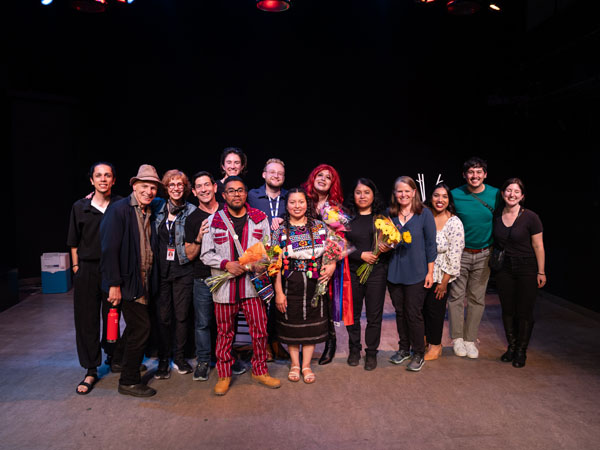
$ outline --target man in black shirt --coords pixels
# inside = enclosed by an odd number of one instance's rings
[[[188,259],[192,261],[194,274],[193,300],[195,315],[195,337],[197,365],[192,378],[197,381],[204,381],[208,380],[210,369],[211,345],[211,326],[214,309],[212,295],[204,280],[212,275],[209,267],[203,264],[199,257],[203,236],[209,231],[208,218],[223,206],[216,199],[217,185],[214,178],[209,172],[201,171],[194,175],[192,183],[192,192],[198,200],[198,208],[188,216],[185,226],[185,248]]]
[[[111,305],[107,301],[107,294],[102,291],[99,267],[101,252],[99,233],[100,223],[109,204],[121,198],[117,196],[112,196],[112,187],[115,182],[114,167],[109,163],[100,162],[92,165],[90,172],[90,181],[94,189],[92,197],[81,199],[74,203],[71,212],[67,242],[71,250],[74,292],[74,313],[77,351],[80,365],[87,370],[86,378],[77,386],[76,393],[82,395],[88,394],[93,388],[98,379],[97,367],[101,365],[101,345],[107,355],[109,364],[112,357],[114,345],[106,342],[106,326],[107,316]],[[103,322],[102,340],[100,343],[100,313],[102,309]]]

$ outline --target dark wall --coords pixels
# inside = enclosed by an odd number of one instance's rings
[[[189,174],[205,168],[218,175],[218,157],[224,146],[241,146],[249,155],[248,185],[259,186],[265,159],[277,155],[287,163],[287,186],[300,184],[315,165],[326,161],[340,170],[346,190],[359,175],[373,178],[388,198],[395,177],[423,173],[430,188],[439,174],[452,186],[462,182],[460,171],[463,159],[476,153],[489,161],[489,183],[498,186],[508,177],[520,176],[528,186],[527,205],[542,216],[548,250],[549,291],[579,303],[596,307],[579,289],[592,263],[573,264],[568,261],[589,261],[598,240],[587,246],[570,245],[564,233],[583,236],[586,220],[567,221],[579,211],[597,212],[598,205],[592,192],[598,186],[597,165],[597,108],[587,108],[598,99],[597,68],[586,55],[597,54],[596,25],[589,14],[571,13],[526,33],[525,5],[496,16],[485,10],[472,17],[449,17],[442,6],[395,1],[347,2],[297,1],[286,14],[266,14],[255,9],[253,1],[227,2],[138,0],[128,7],[114,4],[104,15],[81,15],[62,2],[49,9],[23,1],[13,6],[6,76],[9,111],[17,238],[21,245],[17,260],[21,277],[39,275],[39,255],[46,251],[65,251],[66,225],[71,203],[89,192],[88,167],[95,160],[110,160],[117,166],[117,193],[128,194],[128,181],[141,163],[153,163],[160,173],[176,166]]]

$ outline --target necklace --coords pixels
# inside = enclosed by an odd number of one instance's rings
[[[412,211],[408,210],[410,211],[406,214],[404,214],[400,209],[399,213],[403,218],[404,219],[403,222],[406,223],[407,219],[411,214],[412,216]]]

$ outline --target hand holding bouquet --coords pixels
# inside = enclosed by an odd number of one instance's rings
[[[335,263],[343,258],[353,250],[348,247],[347,241],[338,235],[333,234],[328,237],[325,243],[325,249],[322,258],[322,267],[326,266],[332,263]],[[320,299],[327,291],[328,280],[321,279],[318,283],[310,305],[316,307]]]
[[[340,207],[332,205],[326,201],[320,209],[319,213],[321,216],[323,221],[332,229],[337,232],[340,231],[348,231],[348,223],[350,222],[350,218]]]
[[[378,257],[381,252],[379,248],[379,244],[382,243],[392,248],[401,243],[411,244],[412,240],[412,237],[409,231],[402,232],[401,234],[390,218],[382,215],[376,215],[374,218],[374,225],[376,230],[373,254]],[[361,284],[365,284],[373,269],[374,264],[378,263],[370,264],[365,262],[356,270]]]
[[[269,265],[269,261],[267,252],[262,242],[258,242],[247,249],[238,261],[241,266],[243,266],[246,271],[261,272]],[[213,292],[218,289],[227,281],[237,276],[229,272],[225,272],[225,273],[209,277],[205,281],[211,292]]]

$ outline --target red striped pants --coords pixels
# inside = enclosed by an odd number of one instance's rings
[[[267,318],[264,302],[257,297],[243,299],[238,303],[231,304],[215,303],[215,315],[218,333],[216,342],[217,372],[220,378],[232,376],[232,366],[234,362],[231,353],[235,331],[235,318],[240,308],[244,313],[252,340],[253,354],[251,361],[252,365],[252,372],[256,375],[262,375],[268,373],[266,361],[267,357]]]

